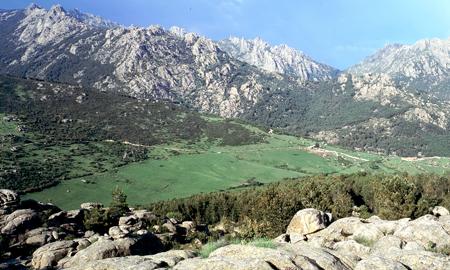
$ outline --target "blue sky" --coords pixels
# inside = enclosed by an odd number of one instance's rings
[[[126,25],[147,26],[151,24],[157,24],[167,27],[176,25],[217,40],[231,36],[236,36],[248,38],[260,37],[272,44],[285,44],[303,51],[317,60],[342,69],[356,63],[379,48],[389,43],[412,43],[419,39],[436,37],[447,39],[450,35],[450,1],[444,0],[299,0],[177,0],[36,0],[35,3],[47,8],[58,2],[68,9],[77,8],[84,12],[89,12]],[[0,8],[24,8],[31,2],[24,0],[0,0]]]

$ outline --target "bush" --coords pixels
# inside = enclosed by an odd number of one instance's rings
[[[129,210],[126,200],[127,197],[122,190],[117,186],[112,192],[112,203],[111,201],[110,206],[107,210],[100,208],[95,208],[87,212],[85,215],[83,223],[87,230],[92,230],[99,233],[105,233],[108,228],[117,224],[119,218],[127,214]]]
[[[108,220],[110,220],[115,223],[120,217],[125,215],[129,210],[128,205],[126,201],[127,197],[124,193],[123,190],[118,187],[116,187],[112,192],[112,200],[108,210],[106,214],[107,214]]]
[[[183,216],[180,212],[176,212],[170,211],[172,212],[168,212],[166,215],[167,218],[172,218],[178,221],[183,221]]]
[[[83,223],[85,227],[87,230],[91,230],[102,234],[105,233],[109,223],[108,220],[106,213],[103,209],[94,208],[85,214]]]
[[[374,197],[375,201],[374,210],[381,218],[392,219],[396,219],[413,216],[417,206],[416,204],[418,200],[418,191],[416,185],[405,177],[397,175],[389,176],[380,181],[375,184],[375,190]]]

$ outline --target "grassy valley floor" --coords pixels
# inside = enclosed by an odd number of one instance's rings
[[[26,194],[24,198],[31,198],[46,202],[51,202],[65,209],[77,208],[81,202],[92,201],[109,203],[111,190],[118,185],[128,196],[128,201],[131,205],[146,204],[157,201],[190,196],[194,194],[239,188],[257,184],[279,181],[283,179],[319,174],[346,174],[364,171],[372,173],[386,173],[407,172],[411,174],[426,173],[444,174],[450,171],[450,158],[433,158],[414,160],[408,160],[393,156],[384,156],[370,153],[349,151],[330,146],[312,147],[315,141],[284,135],[271,134],[264,143],[240,146],[213,146],[206,144],[174,144],[149,147],[150,158],[141,162],[133,163],[94,175],[66,180],[55,186],[39,192]]]

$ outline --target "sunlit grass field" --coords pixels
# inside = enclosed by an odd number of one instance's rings
[[[307,175],[320,174],[342,174],[359,172],[386,173],[404,172],[413,173],[436,173],[443,174],[450,171],[450,160],[446,158],[412,161],[407,161],[395,156],[388,156],[345,150],[335,147],[321,145],[318,151],[310,148],[315,142],[292,136],[272,134],[264,143],[240,146],[228,146],[186,145],[182,143],[152,147],[150,154],[151,158],[144,161],[123,166],[106,172],[64,181],[56,186],[40,192],[28,194],[24,197],[53,203],[65,209],[78,208],[80,203],[90,201],[109,203],[111,190],[117,186],[121,187],[128,196],[128,201],[131,205],[146,204],[156,201],[189,196],[197,193],[219,191],[243,186],[250,179],[263,183],[281,181],[286,178],[295,178]],[[325,151],[328,155],[321,155],[319,151]]]

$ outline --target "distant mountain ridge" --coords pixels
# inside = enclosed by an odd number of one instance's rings
[[[388,75],[410,88],[435,94],[442,97],[449,98],[450,94],[450,38],[448,39],[428,39],[420,40],[411,45],[392,44],[385,47],[374,54],[368,57],[360,63],[348,69],[349,73],[360,75],[366,73],[383,73]]]
[[[130,27],[126,28],[87,16],[65,11],[62,7],[57,5],[48,10],[33,6],[23,10],[5,11],[0,14],[0,38],[3,44],[0,53],[0,73],[81,85],[107,91],[113,91],[139,98],[176,102],[203,112],[213,113],[228,117],[235,117],[240,115],[249,107],[253,106],[260,96],[271,89],[301,89],[294,79],[260,70],[231,57],[223,51],[211,40],[193,33],[184,33],[166,30],[158,26],[151,26],[147,28]]]
[[[68,11],[57,5],[48,10],[33,5],[24,10],[4,10],[0,12],[0,74],[78,85],[84,89],[95,89],[110,93],[133,97],[139,100],[170,102],[195,111],[210,113],[229,118],[240,118],[264,125],[354,148],[409,156],[421,153],[425,155],[450,155],[450,138],[449,125],[450,113],[449,104],[441,98],[445,93],[446,70],[441,59],[437,68],[429,69],[427,64],[413,66],[417,72],[407,74],[416,76],[405,80],[403,66],[396,61],[411,61],[406,57],[396,57],[392,52],[409,52],[408,46],[394,45],[387,47],[367,62],[367,67],[362,64],[339,74],[335,69],[317,62],[300,52],[286,46],[271,46],[259,39],[251,41],[235,38],[233,42],[227,41],[217,42],[194,33],[189,33],[176,26],[168,30],[158,26],[143,27],[124,27],[91,15],[84,15],[79,12]],[[436,89],[423,78],[437,82],[442,88]],[[410,57],[423,61],[427,60],[418,53]],[[434,53],[446,49],[432,49]],[[435,47],[425,43],[424,48]],[[382,68],[380,61],[388,63]]]
[[[220,48],[228,53],[233,57],[271,72],[276,72],[296,77],[301,81],[308,81],[306,80],[319,81],[327,80],[333,78],[338,74],[339,70],[327,65],[315,61],[300,51],[284,45],[271,46],[266,42],[259,38],[248,40],[241,38],[231,37],[218,42]]]

